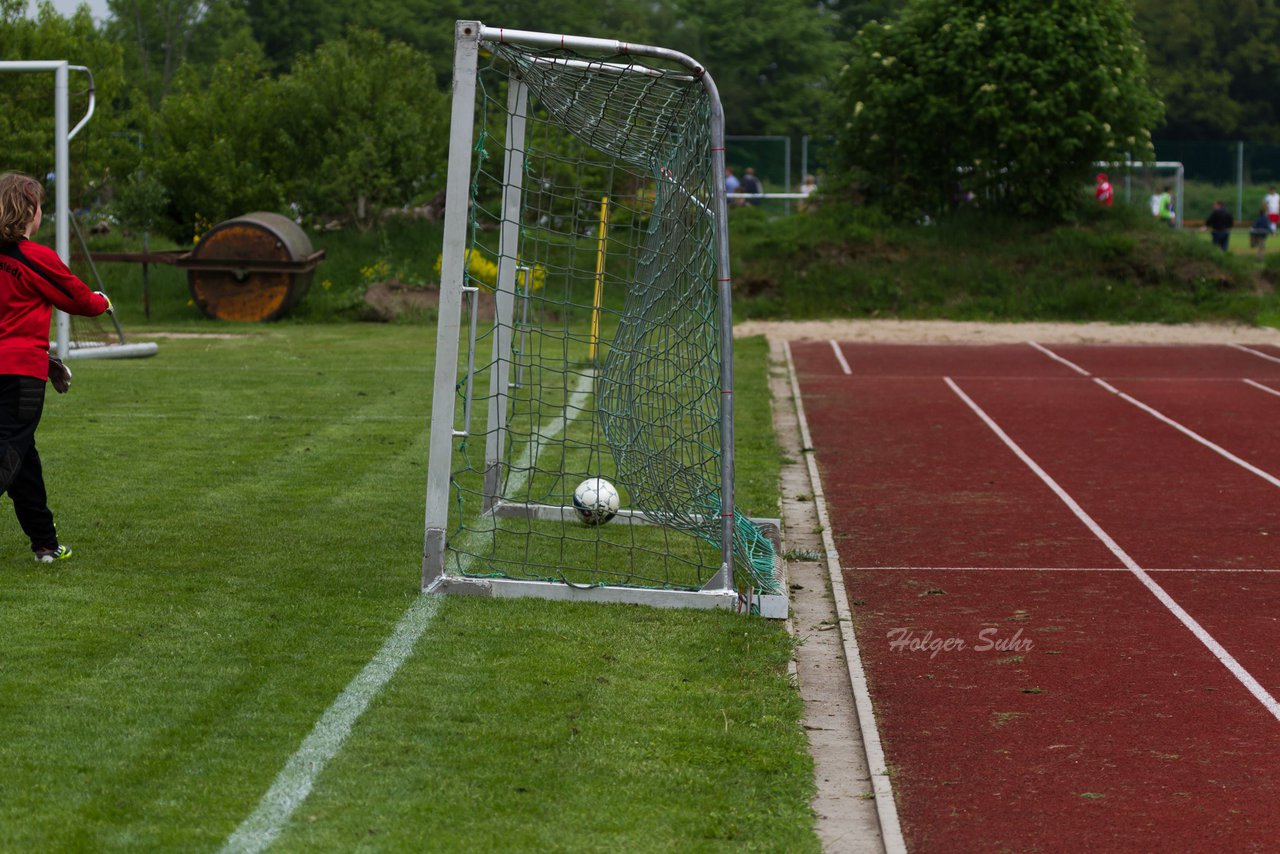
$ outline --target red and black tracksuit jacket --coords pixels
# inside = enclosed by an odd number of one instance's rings
[[[24,238],[16,243],[0,242],[0,375],[18,375],[47,380],[50,322],[54,306],[69,314],[84,316],[100,316],[108,306],[107,300],[94,292],[72,273],[53,250]]]

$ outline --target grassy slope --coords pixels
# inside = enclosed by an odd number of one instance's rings
[[[1280,321],[1280,308],[1270,286],[1280,268],[1269,258],[1264,268],[1253,257],[1221,256],[1199,234],[1161,230],[1138,211],[1086,211],[1083,221],[1049,228],[1012,220],[957,217],[932,227],[887,223],[872,210],[830,205],[815,213],[771,222],[749,210],[735,213],[735,279],[739,317],[891,316],[916,318],[1145,322],[1231,321],[1270,324]]]
[[[0,733],[0,849],[161,850],[215,848],[249,813],[322,712],[378,649],[417,592],[421,544],[426,412],[431,378],[429,330],[419,326],[289,325],[256,328],[231,339],[166,339],[154,360],[77,364],[74,390],[50,402],[40,440],[60,531],[77,555],[52,569],[37,569],[9,512],[0,513],[0,555],[8,578],[0,588]],[[374,848],[513,848],[666,850],[682,846],[817,850],[808,803],[813,784],[796,694],[786,675],[791,643],[780,625],[736,615],[447,599],[413,656],[372,705],[281,839],[283,850]],[[754,340],[740,348],[741,436],[750,447],[770,447],[763,343]],[[757,454],[742,482],[744,507],[771,516],[776,503],[776,454]]]

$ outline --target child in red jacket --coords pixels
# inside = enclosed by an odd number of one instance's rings
[[[9,493],[21,528],[29,538],[37,561],[48,563],[71,556],[71,549],[59,544],[47,496],[34,436],[43,410],[46,383],[53,365],[55,386],[64,391],[70,377],[68,370],[49,356],[49,330],[53,307],[74,315],[97,316],[112,308],[109,299],[102,292],[93,292],[69,270],[54,251],[29,240],[41,226],[43,187],[29,176],[11,172],[0,175],[0,490]]]

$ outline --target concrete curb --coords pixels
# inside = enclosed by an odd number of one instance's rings
[[[905,846],[854,633],[851,614],[789,348],[785,341],[771,337],[769,373],[775,431],[784,455],[781,478],[784,553],[797,557],[787,562],[792,598],[791,629],[798,639],[794,666],[800,691],[806,706],[805,725],[815,766],[816,794],[812,805],[825,852],[879,852],[905,854]]]

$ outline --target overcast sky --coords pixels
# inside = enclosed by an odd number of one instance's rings
[[[89,6],[91,13],[97,21],[103,20],[107,13],[107,0],[52,0],[52,4],[59,13],[65,16],[69,16],[83,3]],[[36,0],[30,0],[29,9],[33,14],[37,4]]]

